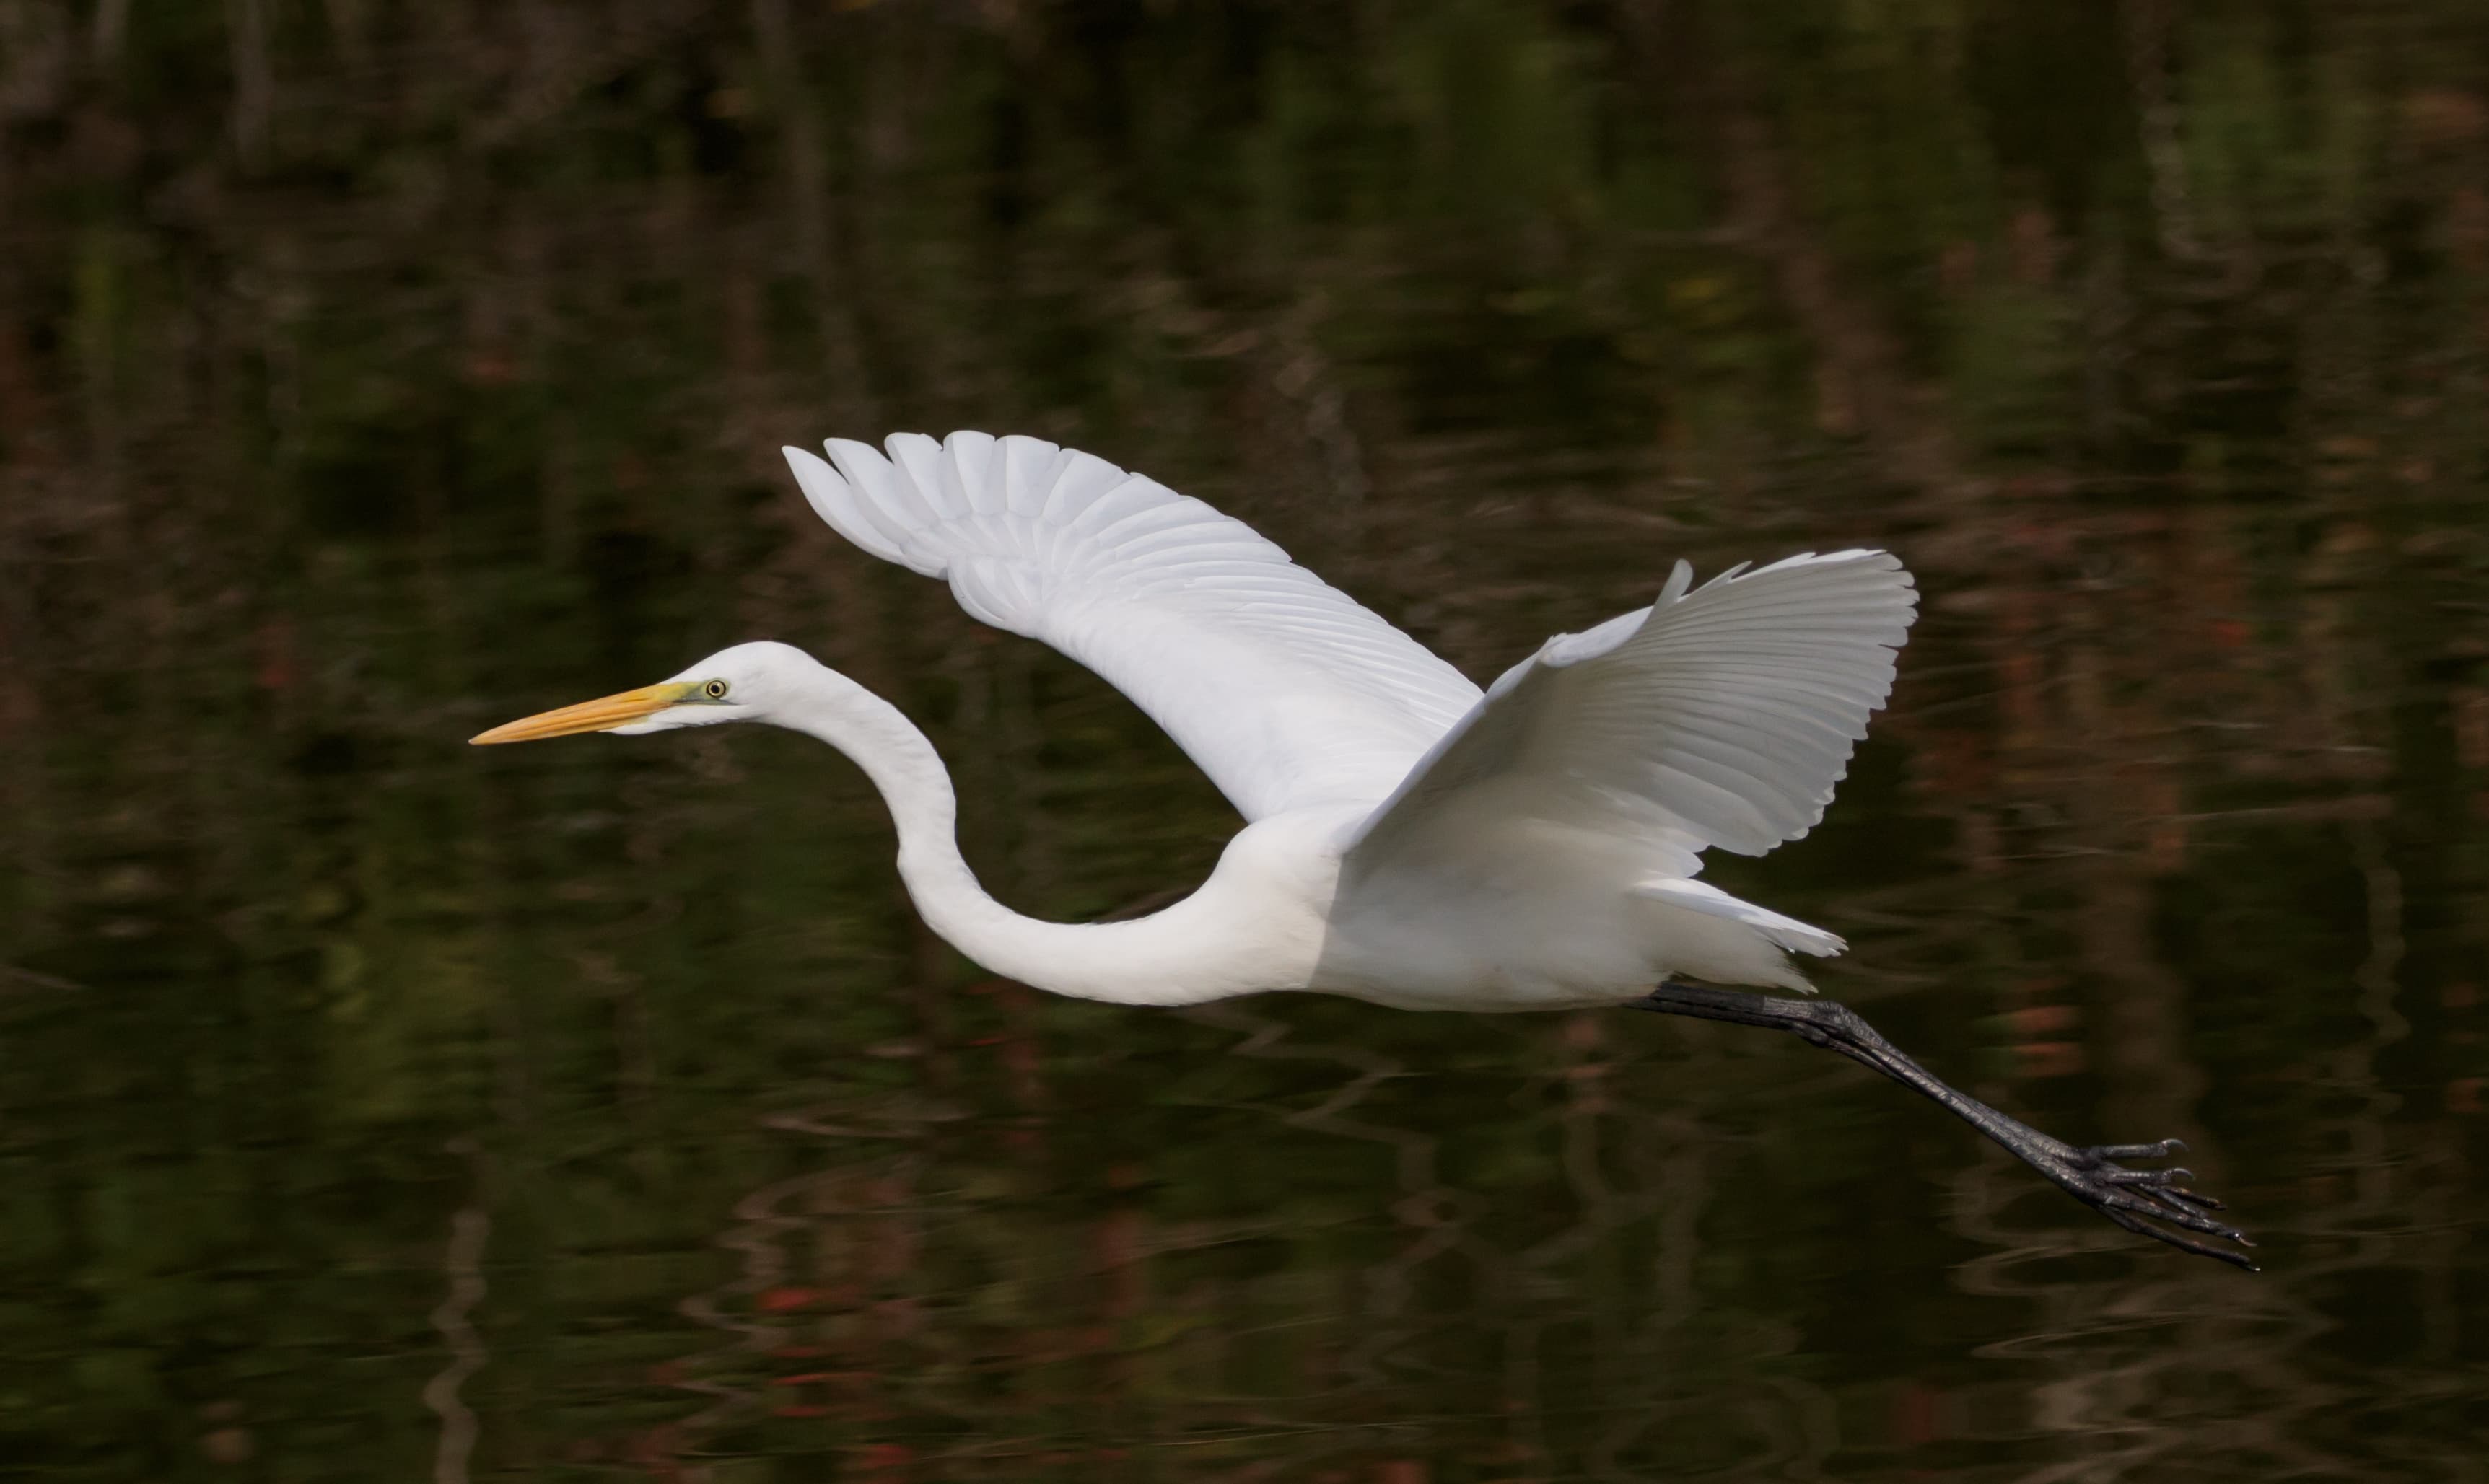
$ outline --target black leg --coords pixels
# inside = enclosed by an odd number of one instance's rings
[[[1955,1113],[2078,1199],[2122,1227],[2190,1252],[2255,1271],[2255,1265],[2245,1256],[2184,1234],[2194,1233],[2245,1246],[2254,1245],[2244,1234],[2204,1214],[2222,1203],[2186,1187],[2192,1175],[2183,1168],[2127,1169],[2112,1160],[2166,1157],[2185,1150],[2180,1141],[2076,1148],[2048,1136],[1948,1086],[1898,1049],[1847,1007],[1829,1001],[1769,996],[1667,983],[1628,1008],[1788,1031],[1816,1045],[1832,1049],[1915,1090]]]

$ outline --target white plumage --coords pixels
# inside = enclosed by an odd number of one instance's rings
[[[1802,987],[1784,953],[1834,954],[1839,938],[1695,881],[1705,847],[1759,855],[1818,821],[1870,714],[1886,699],[1916,603],[1909,576],[1889,553],[1805,555],[1694,585],[1681,561],[1651,607],[1548,642],[1483,694],[1454,669],[1239,522],[1142,475],[1036,439],[959,432],[943,441],[895,434],[886,449],[832,439],[827,461],[792,447],[785,452],[814,510],[865,551],[948,582],[964,609],[987,623],[1049,643],[1112,682],[1159,723],[1252,823],[1228,865],[1273,860],[1285,888],[1223,869],[1173,920],[1195,938],[1191,954],[1130,923],[1090,930],[1073,978],[1029,964],[1018,944],[958,944],[973,956],[1017,960],[1047,987],[1106,997],[1192,998],[1248,988],[1325,988],[1402,1005],[1510,1008],[1612,1000],[1665,973]],[[1288,924],[1288,951],[1261,954],[1199,920],[1218,903]],[[1099,934],[1119,934],[1159,978],[1149,986],[1096,963]],[[1206,972],[1217,950],[1263,960],[1256,970]]]

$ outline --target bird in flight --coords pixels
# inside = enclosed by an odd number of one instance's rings
[[[1702,850],[1760,855],[1818,822],[1872,712],[1885,702],[1917,604],[1912,579],[1891,553],[1857,549],[1731,569],[1699,585],[1680,560],[1650,606],[1548,641],[1483,691],[1425,647],[1214,507],[1094,456],[1037,439],[960,431],[941,441],[916,434],[784,453],[814,511],[857,547],[948,585],[974,618],[1048,644],[1099,673],[1157,720],[1246,820],[1201,887],[1165,909],[1133,920],[1077,925],[1032,920],[987,896],[958,851],[953,783],[930,740],[893,705],[794,647],[765,641],[728,647],[659,684],[522,719],[474,737],[485,745],[592,731],[634,734],[754,720],[815,735],[860,764],[895,816],[901,880],[930,928],[988,971],[1063,995],[1134,1005],[1185,1005],[1265,991],[1317,990],[1409,1010],[1526,1011],[1610,1005],[1787,1031],[1868,1066],[1937,1101],[2122,1228],[2245,1268],[2246,1241],[2179,1167],[2121,1165],[2176,1155],[2179,1141],[2082,1148],[2054,1139],[1942,1083],[1845,1007],[1815,998],[1790,956],[1839,954],[1841,938],[1702,882]]]

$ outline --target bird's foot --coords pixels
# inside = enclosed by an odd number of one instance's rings
[[[2206,1214],[2223,1204],[2190,1188],[2191,1173],[2179,1166],[2127,1169],[2118,1159],[2164,1159],[2186,1149],[2181,1141],[2082,1148],[2066,1144],[1950,1087],[1895,1047],[1854,1012],[1837,1003],[1756,995],[1667,982],[1630,1007],[1665,1013],[1789,1031],[1810,1042],[1838,1052],[1926,1096],[1970,1124],[2065,1190],[2122,1227],[2191,1253],[2256,1271],[2249,1258],[2214,1242],[2253,1246],[2245,1234]]]
[[[2189,1252],[2254,1271],[2258,1266],[2245,1254],[2212,1243],[2216,1241],[2250,1248],[2255,1244],[2242,1232],[2205,1213],[2224,1209],[2223,1202],[2191,1189],[2192,1173],[2184,1167],[2130,1168],[2115,1161],[2133,1159],[2165,1159],[2186,1151],[2182,1140],[2167,1139],[2154,1143],[2075,1147],[2049,1140],[2055,1148],[2017,1152],[2052,1182],[2121,1227]]]

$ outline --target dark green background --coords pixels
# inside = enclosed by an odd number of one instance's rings
[[[2019,1481],[2480,1478],[2489,1388],[2482,988],[2489,964],[2489,17],[2475,1],[1903,0],[819,5],[791,0],[0,0],[0,1472],[42,1478],[1471,1481],[1663,1478]],[[1668,569],[1873,542],[1903,553],[1928,598],[1894,700],[1821,830],[1713,879],[1851,937],[1818,981],[1967,1088],[2071,1138],[2181,1136],[2270,1260],[2253,1278],[2128,1239],[1905,1093],[1789,1039],[1625,1015],[1433,1017],[1286,997],[1175,1014],[1060,1002],[988,982],[924,933],[896,887],[884,814],[856,772],[808,740],[751,728],[472,753],[463,738],[510,716],[653,680],[731,641],[785,638],[892,695],[958,771],[971,859],[1015,906],[1080,918],[1199,879],[1234,818],[1145,718],[1068,662],[965,620],[940,587],[846,549],[797,499],[776,445],[965,425],[1060,438],[1232,509],[1483,680],[1540,641],[1646,601]]]

